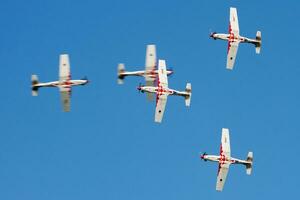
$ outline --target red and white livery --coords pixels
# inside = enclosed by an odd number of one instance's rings
[[[157,96],[156,101],[155,122],[161,123],[163,116],[168,96],[171,95],[183,96],[185,98],[185,102],[186,106],[190,106],[192,92],[191,94],[191,84],[187,83],[185,91],[179,91],[168,88],[168,80],[167,75],[166,64],[165,60],[159,60],[157,86],[139,86],[138,88],[141,92],[152,93],[156,94]]]
[[[147,45],[146,52],[145,66],[145,70],[135,71],[125,71],[125,66],[123,63],[119,63],[118,66],[118,84],[123,84],[124,82],[124,78],[127,76],[141,76],[145,78],[146,86],[155,86],[155,81],[157,78],[158,74],[157,65],[156,46],[152,44],[151,45]],[[174,71],[170,69],[168,70],[167,71],[167,75],[171,75]],[[149,100],[153,99],[152,94],[148,93],[147,96]]]
[[[237,9],[232,7],[230,9],[230,19],[229,30],[229,34],[223,34],[214,32],[210,34],[210,37],[216,40],[216,39],[227,40],[228,42],[227,62],[227,66],[226,68],[231,70],[233,69],[238,49],[239,43],[250,43],[254,44],[256,49],[256,53],[258,54],[260,53],[261,45],[261,32],[257,31],[255,39],[251,39],[246,37],[240,36],[239,31],[239,25],[238,20]]]
[[[41,87],[58,87],[60,91],[61,96],[61,100],[63,107],[63,111],[65,112],[69,112],[70,110],[70,102],[71,88],[72,86],[83,85],[87,84],[89,82],[87,78],[85,78],[78,80],[71,80],[70,66],[69,57],[67,54],[62,54],[61,56],[60,54],[59,69],[59,80],[57,81],[50,82],[40,83],[37,75],[33,75],[31,76],[32,88],[32,95],[37,97],[38,93],[38,89]]]
[[[245,165],[247,174],[250,175],[252,171],[253,157],[253,152],[249,152],[246,160],[242,160],[231,157],[229,130],[230,129],[224,128],[222,130],[222,135],[220,151],[220,155],[208,155],[205,153],[201,155],[201,160],[202,158],[205,162],[206,161],[218,162],[219,165],[217,178],[216,189],[218,191],[222,191],[224,186],[229,168],[231,164],[240,164]]]

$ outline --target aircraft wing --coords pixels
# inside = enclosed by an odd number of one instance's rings
[[[232,70],[234,66],[235,61],[238,49],[239,43],[238,41],[233,42],[229,41],[228,44],[227,62],[227,64],[226,68]]]
[[[154,45],[147,45],[146,54],[145,71],[149,74],[145,76],[146,84],[148,86],[153,86],[155,85],[156,75],[154,72],[156,69],[156,64],[157,60],[156,53],[156,46]]]
[[[152,101],[154,97],[153,93],[148,93],[146,94],[147,100]],[[149,85],[147,84],[146,84],[147,86]]]
[[[222,191],[224,185],[226,180],[227,174],[229,169],[230,163],[227,163],[225,162],[231,159],[230,141],[229,134],[229,129],[223,128],[222,131],[221,146],[220,153],[220,157],[218,173],[217,179],[216,190],[221,191]]]
[[[229,159],[231,158],[230,141],[229,133],[229,129],[225,128],[222,128],[222,132],[221,145],[221,151],[220,156],[225,156],[225,158]]]
[[[67,81],[71,79],[70,66],[69,58],[68,54],[62,54],[61,56],[60,54],[59,69],[59,80],[62,81]]]
[[[155,122],[161,123],[163,116],[165,108],[167,101],[167,99],[168,95],[166,94],[162,94],[164,95],[157,95],[156,111],[155,112]]]
[[[151,71],[156,70],[156,60],[157,62],[156,53],[156,46],[154,45],[147,45],[146,53],[146,57],[145,70],[147,71]]]
[[[237,9],[232,7],[230,9],[230,26],[229,31],[230,35],[232,32],[235,36],[239,36],[239,25],[238,20]]]
[[[154,45],[147,45],[146,54],[145,70],[147,73],[146,77],[145,75],[146,86],[155,86],[156,76],[157,75],[153,72],[156,70],[156,63],[157,59],[156,54],[156,46]],[[151,93],[147,93],[147,99],[149,100],[153,100],[153,94]]]
[[[164,88],[168,88],[168,80],[167,75],[166,64],[165,60],[159,60],[158,71],[158,86],[162,86]]]
[[[218,176],[217,177],[216,190],[221,191],[223,190],[224,185],[226,181],[226,179],[229,169],[230,164],[219,164]]]
[[[61,101],[63,107],[63,111],[65,112],[69,112],[70,110],[70,101],[71,91],[71,87],[69,88],[64,87],[60,87]]]
[[[156,108],[155,117],[155,122],[159,122],[159,124],[162,120],[166,104],[167,100],[168,94],[160,94],[160,92],[158,91],[157,98]],[[168,82],[166,70],[166,64],[165,60],[159,60],[158,67],[158,90],[160,90],[164,90],[162,89],[168,88]]]

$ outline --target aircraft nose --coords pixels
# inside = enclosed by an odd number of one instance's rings
[[[200,158],[206,161],[205,155],[206,156],[207,155],[205,151],[203,154],[201,154]]]
[[[214,38],[214,37],[216,33],[217,32],[211,32],[209,36],[209,37]]]
[[[143,86],[140,82],[137,88],[137,90],[141,91]]]

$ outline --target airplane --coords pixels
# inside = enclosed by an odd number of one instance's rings
[[[144,77],[146,82],[146,86],[155,86],[155,81],[157,77],[158,74],[157,65],[156,46],[152,44],[151,45],[147,45],[146,52],[145,70],[136,71],[132,71],[130,72],[125,70],[125,64],[123,63],[119,63],[118,66],[118,71],[117,76],[118,74],[118,84],[123,84],[124,82],[124,78],[127,76],[140,76]],[[148,100],[152,100],[153,99],[152,94],[148,93],[147,96]],[[167,75],[169,75],[173,74],[173,70],[169,69],[167,71]]]
[[[144,86],[140,85],[137,89],[142,92],[151,93],[157,94],[156,101],[155,122],[161,123],[165,109],[167,98],[170,95],[175,95],[184,97],[186,106],[190,106],[190,105],[192,93],[191,83],[187,83],[185,91],[179,91],[168,88],[168,80],[167,75],[166,64],[165,60],[159,60],[158,63],[158,73],[157,86]]]
[[[222,137],[221,141],[220,154],[219,156],[215,155],[209,155],[205,153],[203,153],[200,157],[202,160],[207,161],[217,162],[219,163],[217,179],[216,188],[217,191],[222,191],[224,186],[229,168],[231,164],[240,164],[245,165],[246,169],[246,173],[251,176],[253,161],[253,152],[249,152],[246,160],[242,160],[231,157],[230,142],[229,133],[229,129],[223,127],[222,132]]]
[[[230,17],[229,34],[225,34],[219,33],[214,32],[210,34],[210,37],[214,39],[214,40],[218,39],[223,40],[227,40],[228,42],[227,63],[227,64],[226,68],[231,70],[233,69],[238,49],[239,43],[249,43],[254,44],[256,49],[256,53],[259,54],[261,49],[261,32],[257,31],[255,39],[252,39],[245,37],[239,35],[239,25],[238,20],[237,9],[232,7],[230,9]]]
[[[59,80],[50,82],[40,83],[37,75],[32,75],[31,77],[32,89],[32,96],[38,96],[38,89],[41,87],[58,87],[60,91],[61,96],[61,100],[63,107],[63,111],[65,112],[69,112],[70,110],[70,105],[71,87],[74,86],[82,85],[86,85],[89,81],[86,77],[82,79],[78,80],[71,80],[70,66],[68,54],[62,54],[61,56],[60,54],[59,69]]]

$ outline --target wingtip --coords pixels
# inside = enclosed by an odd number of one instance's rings
[[[233,66],[226,66],[226,69],[232,71],[233,70]]]

